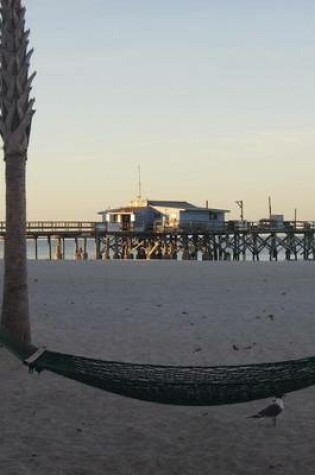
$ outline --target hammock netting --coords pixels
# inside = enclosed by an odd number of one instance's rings
[[[31,372],[35,371],[39,373],[46,370],[76,381],[110,392],[136,399],[165,404],[193,406],[207,406],[240,403],[282,395],[287,393],[306,388],[315,384],[315,356],[300,359],[274,362],[233,366],[173,366],[142,364],[125,362],[107,361],[40,349],[33,345],[25,345],[1,330],[0,335],[0,341],[21,360],[26,364]]]
[[[105,361],[55,352],[47,350],[41,350],[25,361],[30,370],[39,372],[46,370],[97,388],[121,395],[137,399],[166,404],[194,406],[206,406],[238,403],[275,396],[280,396],[286,393],[302,389],[315,384],[315,357],[304,358],[297,360],[236,366],[211,366],[207,367],[191,366],[166,366]]]

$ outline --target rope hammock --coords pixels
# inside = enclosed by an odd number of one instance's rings
[[[112,361],[105,361],[45,350],[38,350],[29,358],[24,361],[31,371],[39,372],[46,370],[97,388],[121,395],[137,399],[166,404],[196,406],[206,406],[238,403],[275,396],[280,396],[286,393],[302,389],[315,384],[315,357],[280,362],[233,366],[169,366],[127,363]]]
[[[136,399],[165,404],[193,406],[210,406],[239,403],[282,395],[287,393],[306,388],[315,384],[315,356],[301,359],[257,364],[227,366],[169,366],[110,361],[106,361],[41,349],[33,345],[25,345],[1,330],[0,341],[28,366],[30,372],[35,371],[39,373],[46,370],[73,380],[110,392]]]

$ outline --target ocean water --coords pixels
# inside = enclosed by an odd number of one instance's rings
[[[74,239],[64,239],[64,260],[75,260],[75,252],[76,248]],[[44,239],[38,239],[37,245],[38,251],[38,260],[49,260],[49,248],[47,239],[43,238]],[[89,260],[95,260],[95,243],[94,239],[87,239],[87,251]],[[27,257],[31,260],[36,258],[35,251],[35,242],[32,240],[28,240],[27,245]],[[56,254],[57,240],[51,239],[51,249],[52,259],[56,260]],[[259,257],[260,261],[269,261],[269,253],[266,249],[260,252]],[[252,253],[247,252],[244,259],[243,255],[240,256],[240,260],[252,261]],[[4,241],[0,239],[0,259],[3,259],[4,251]],[[278,253],[278,261],[285,261],[285,253],[281,249]],[[84,247],[84,239],[78,239],[78,247]],[[197,260],[201,261],[202,257],[201,252],[198,252]],[[297,257],[298,260],[303,260],[303,256],[300,252]],[[181,260],[181,251],[178,254],[178,260]],[[294,260],[293,255],[290,260]]]
[[[38,260],[49,260],[49,248],[47,239],[38,239],[37,243],[38,255]],[[76,248],[74,239],[65,239],[64,244],[64,259],[69,260],[75,260],[75,252]],[[35,242],[32,240],[27,240],[27,259],[36,259],[35,248]],[[95,259],[95,241],[92,239],[87,239],[87,245],[88,259]],[[51,249],[52,259],[55,259],[56,254],[57,240],[51,239]],[[3,259],[4,253],[4,242],[0,240],[0,259]],[[83,239],[78,239],[78,247],[84,247]]]

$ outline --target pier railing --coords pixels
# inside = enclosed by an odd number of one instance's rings
[[[203,222],[187,222],[179,226],[172,226],[167,223],[155,226],[151,230],[145,230],[154,233],[169,233],[173,234],[188,233],[239,233],[251,232],[262,233],[291,233],[302,233],[315,230],[315,221],[285,221],[282,223],[263,222],[259,221],[255,222],[248,222],[228,221],[211,225]],[[86,234],[93,236],[96,234],[108,234],[124,232],[140,233],[145,231],[144,227],[138,229],[133,222],[128,226],[123,223],[117,223],[115,228],[103,222],[79,221],[28,221],[26,228],[28,235],[41,235],[45,236],[49,235],[78,234]],[[5,235],[6,229],[6,225],[5,221],[0,221],[0,235]]]
[[[80,221],[33,221],[31,222],[27,222],[26,228],[27,234],[41,234],[46,235],[48,234],[73,232],[78,233],[94,233],[96,222]],[[3,235],[6,230],[6,224],[4,221],[0,221],[0,231]]]

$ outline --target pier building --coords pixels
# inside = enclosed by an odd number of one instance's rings
[[[139,198],[124,207],[104,210],[97,213],[102,216],[102,221],[106,226],[107,232],[132,231],[136,232],[153,231],[176,230],[192,232],[196,230],[205,231],[212,229],[220,229],[224,225],[225,219],[225,214],[229,212],[228,210],[205,207],[200,207],[186,201],[154,200],[150,200]]]

